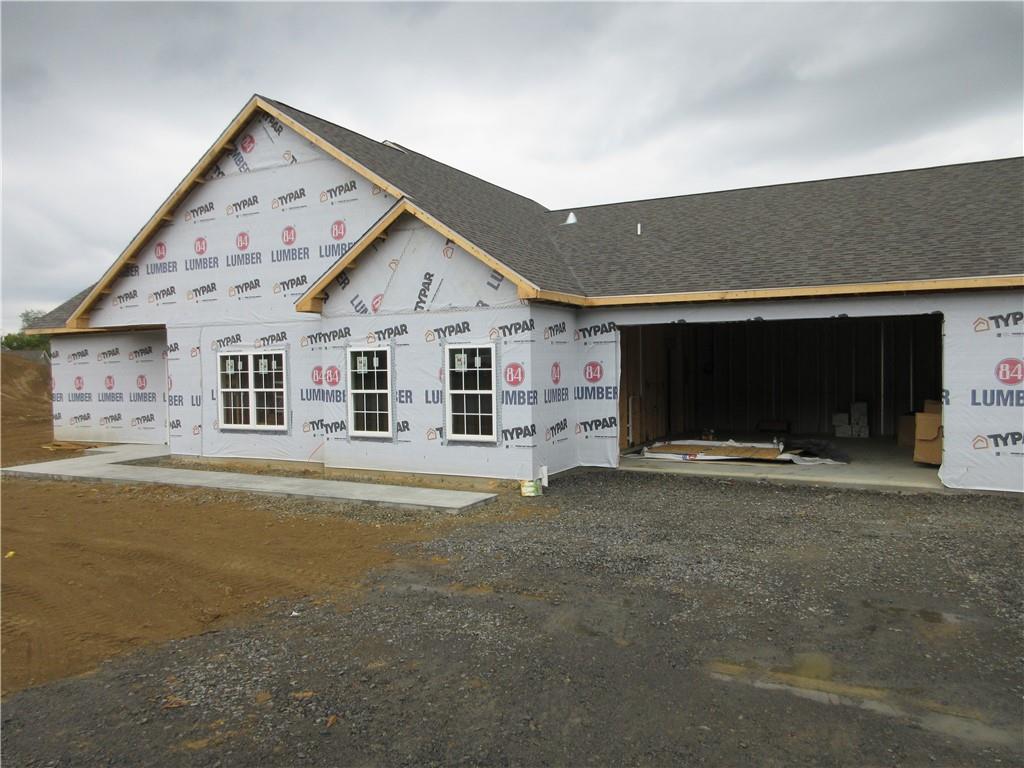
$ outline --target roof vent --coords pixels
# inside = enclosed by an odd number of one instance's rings
[[[405,154],[407,154],[408,150],[395,142],[388,140],[383,140],[382,144]]]
[[[573,224],[577,223],[577,218],[574,212],[570,211],[564,223],[565,224]]]
[[[641,224],[642,223],[638,222],[636,228],[636,232],[637,236],[641,236],[642,230]]]

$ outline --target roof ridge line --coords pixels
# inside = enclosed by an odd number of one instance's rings
[[[543,212],[549,212],[548,208],[539,202],[522,194],[442,161],[396,141],[388,140],[381,141],[365,135],[321,117],[276,100],[264,96],[260,96],[263,100],[284,106],[332,126],[356,135],[366,140],[397,151],[404,150],[406,154],[412,154],[449,169],[464,176],[468,177],[529,202],[541,208]],[[401,148],[401,150],[389,145],[388,141]]]
[[[991,158],[986,160],[968,161],[931,166],[865,173],[816,179],[775,183],[689,193],[677,195],[668,195],[650,198],[643,198],[560,208],[547,210],[550,213],[563,213],[592,208],[597,208],[705,196],[766,189],[789,186],[805,185],[881,176],[887,176],[982,164],[1005,162],[1016,160],[1024,160],[1024,155],[1015,155],[998,158]]]

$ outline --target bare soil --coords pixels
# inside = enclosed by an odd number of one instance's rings
[[[97,663],[138,646],[196,634],[257,614],[269,600],[317,595],[320,600],[343,601],[367,571],[395,560],[392,544],[420,539],[432,518],[406,516],[393,520],[354,521],[339,514],[339,505],[158,486],[140,487],[7,479],[0,486],[2,570],[2,694],[93,669]],[[0,375],[2,399],[2,459],[6,466],[68,457],[75,445],[56,451],[42,447],[52,442],[49,373],[46,366],[4,353]]]
[[[191,489],[99,485],[14,479],[3,482],[2,550],[6,555],[2,575],[2,694],[94,668],[97,663],[136,646],[191,635],[259,610],[268,599],[312,595],[336,601],[353,588],[368,569],[386,564],[396,557],[387,545],[418,538],[421,526],[410,524],[373,525],[329,515],[281,515],[282,506],[303,514],[300,503],[247,497],[236,501]]]
[[[23,464],[69,457],[82,449],[67,445],[56,451],[42,447],[53,442],[50,371],[47,365],[31,361],[10,353],[3,353],[0,357],[0,466]]]

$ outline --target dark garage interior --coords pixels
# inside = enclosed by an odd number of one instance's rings
[[[769,440],[774,436],[833,437],[832,414],[849,412],[851,401],[867,403],[869,438],[895,442],[901,415],[921,410],[925,400],[941,398],[942,316],[933,315],[767,321],[621,326],[620,448],[626,450],[664,439],[700,439],[713,431],[715,440]]]

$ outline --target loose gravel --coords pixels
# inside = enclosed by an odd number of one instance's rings
[[[1020,765],[1024,592],[1020,581],[1021,505],[1018,498],[980,495],[901,495],[581,469],[557,478],[544,498],[525,500],[507,495],[463,521],[431,519],[427,540],[401,545],[397,563],[373,573],[359,598],[347,608],[317,598],[273,603],[259,620],[116,658],[94,674],[24,691],[3,703],[4,765],[609,765]],[[750,684],[711,673],[717,664],[790,681],[792,685]],[[377,507],[346,507],[340,514],[382,525],[409,519]],[[827,696],[830,687],[877,696],[871,711],[844,695]]]

